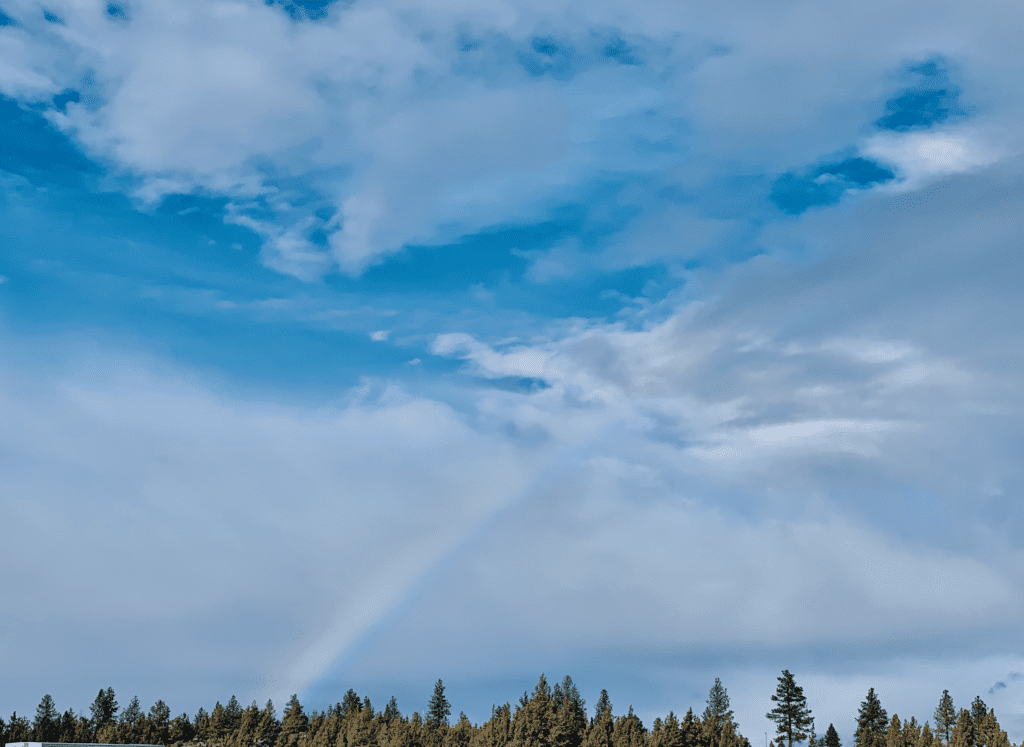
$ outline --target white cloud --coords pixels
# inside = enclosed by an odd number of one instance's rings
[[[901,192],[917,189],[929,183],[938,177],[974,171],[992,164],[1008,156],[1016,155],[1007,144],[992,140],[989,135],[965,128],[934,131],[901,133],[882,133],[871,137],[861,149],[863,154],[885,164],[894,166],[901,181],[890,186],[884,185],[880,188],[883,192]]]
[[[700,173],[785,171],[857,142],[891,88],[890,76],[908,60],[934,51],[963,56],[968,81],[1018,53],[980,11],[968,13],[954,3],[935,13],[893,15],[884,3],[824,15],[806,5],[785,10],[746,3],[742,14],[660,3],[627,6],[608,0],[579,9],[568,3],[337,4],[320,23],[293,23],[282,10],[254,0],[213,3],[152,0],[134,5],[129,23],[110,22],[100,1],[50,3],[65,24],[45,24],[35,0],[16,0],[4,6],[21,24],[1,29],[0,91],[36,102],[66,88],[80,88],[83,100],[49,116],[91,154],[138,178],[135,196],[151,203],[170,191],[202,190],[229,196],[240,205],[257,197],[268,201],[269,213],[248,205],[249,225],[266,239],[265,263],[306,280],[335,268],[355,274],[408,244],[444,242],[498,223],[544,220],[551,205],[578,199],[593,182],[617,175],[660,175],[703,194]],[[982,130],[874,137],[865,142],[865,151],[896,164],[912,182],[988,164],[1014,150],[1016,79],[1002,75],[1000,96],[989,96]],[[572,76],[530,78],[516,59],[537,33],[574,48]],[[650,260],[673,254],[673,228],[681,219],[655,211],[630,229]],[[729,224],[697,212],[676,233],[682,242],[713,242]],[[629,41],[645,64],[618,65],[600,56],[611,34]],[[539,276],[562,272],[551,257],[535,269]],[[329,232],[327,250],[309,241],[316,228]],[[608,257],[604,264],[629,266],[627,256]],[[334,220],[319,218],[321,206],[336,210]]]

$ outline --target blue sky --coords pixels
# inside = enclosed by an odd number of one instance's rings
[[[887,712],[929,721],[944,688],[962,708],[980,694],[1016,743],[1023,741],[1024,501],[1021,355],[1024,152],[1019,11],[1002,3],[651,3],[481,0],[308,3],[190,0],[0,0],[0,491],[6,532],[0,555],[8,602],[0,618],[2,707],[31,714],[43,693],[84,712],[100,687],[190,713],[231,697],[326,707],[351,687],[380,706],[395,694],[402,712],[423,711],[439,677],[454,708],[478,723],[537,683],[571,674],[591,708],[604,687],[619,715],[631,705],[647,726],[669,711],[701,710],[716,676],[726,686],[742,734],[763,741],[778,675],[787,668],[804,688],[820,735],[831,722],[850,745],[858,706],[873,686]]]

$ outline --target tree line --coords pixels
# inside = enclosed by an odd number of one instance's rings
[[[471,723],[463,712],[453,726],[448,719],[452,711],[439,679],[424,714],[402,715],[393,696],[382,711],[375,711],[369,699],[349,689],[341,701],[323,711],[305,712],[296,695],[292,695],[280,720],[270,699],[262,709],[255,702],[243,709],[233,695],[224,706],[218,701],[209,714],[201,707],[192,719],[184,713],[172,719],[167,705],[160,699],[145,713],[136,696],[121,713],[112,688],[100,690],[86,717],[68,710],[60,714],[50,694],[44,695],[31,722],[15,712],[7,723],[0,717],[0,743],[26,741],[76,743],[147,744],[181,747],[752,747],[734,719],[726,690],[717,677],[700,717],[690,708],[682,718],[670,711],[666,718],[655,718],[649,731],[629,706],[628,714],[614,716],[607,690],[602,690],[591,718],[573,680],[568,675],[551,689],[543,673],[532,693],[525,692],[513,710],[509,703],[492,707],[490,719],[480,725]],[[956,710],[946,689],[934,714],[935,727],[887,715],[872,687],[859,710],[853,747],[1015,747],[998,724],[994,712],[977,696],[969,709]],[[843,747],[833,724],[819,738],[803,692],[789,671],[784,669],[772,701],[778,705],[765,716],[776,723],[775,738],[766,747],[788,747],[807,741],[806,747]]]

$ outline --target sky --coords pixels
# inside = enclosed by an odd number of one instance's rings
[[[0,618],[0,708],[32,716],[43,693],[84,714],[100,688],[190,714],[228,699],[325,709],[351,688],[381,708],[393,694],[403,714],[423,713],[439,677],[454,710],[479,723],[538,683],[572,676],[591,714],[602,687],[620,716],[631,706],[649,729],[655,717],[703,710],[716,676],[726,688],[741,733],[758,746],[774,736],[770,699],[785,668],[803,688],[819,735],[832,723],[848,747],[869,687],[890,715],[930,721],[944,689],[961,709],[980,695],[1016,744],[1024,740],[1024,384],[1021,362],[1024,297],[1024,85],[1020,36],[1024,7],[995,0],[890,2],[535,0],[274,0],[0,0],[0,566],[5,600]]]

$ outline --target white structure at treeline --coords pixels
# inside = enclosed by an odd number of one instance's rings
[[[6,747],[70,747],[69,743],[45,742],[13,742],[6,743]],[[162,745],[144,745],[140,744],[124,745],[116,745],[100,743],[76,743],[73,747],[165,747]]]

